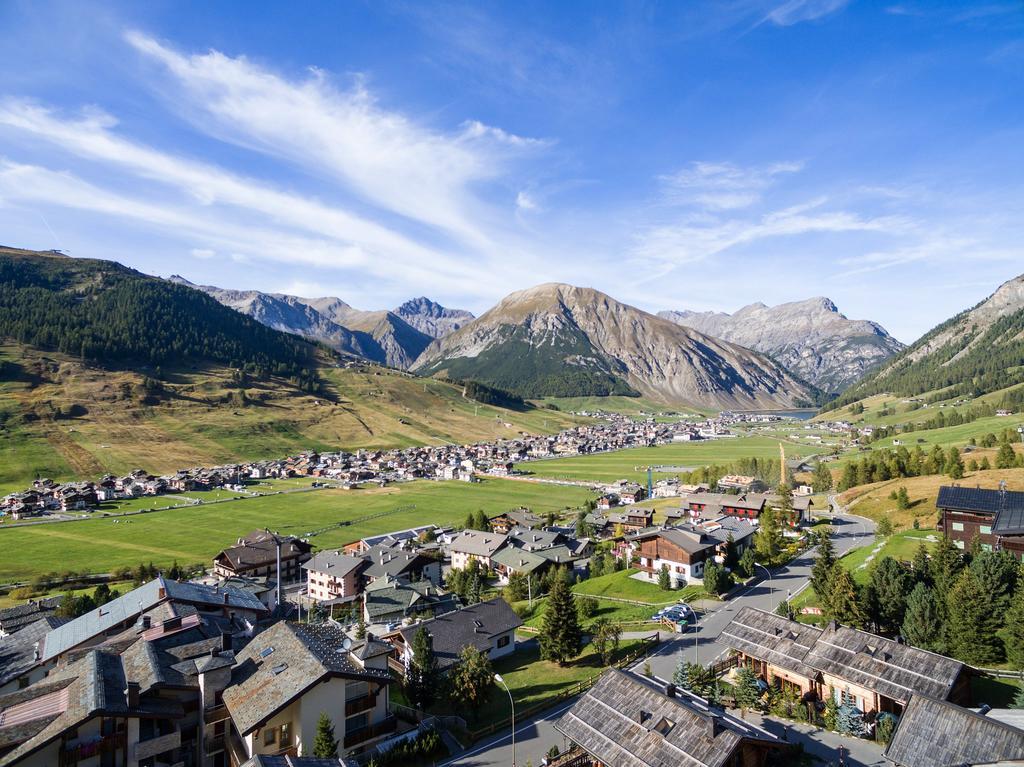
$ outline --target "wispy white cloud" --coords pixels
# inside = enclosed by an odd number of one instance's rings
[[[772,185],[779,175],[798,172],[803,166],[803,162],[782,162],[759,168],[744,168],[731,163],[698,161],[675,173],[660,177],[666,201],[675,204],[693,204],[712,210],[727,210],[747,207],[759,202],[765,189]]]
[[[283,160],[339,183],[361,199],[390,212],[426,224],[476,247],[490,247],[493,237],[480,222],[490,215],[474,187],[503,175],[511,151],[537,148],[543,144],[473,120],[448,133],[428,126],[400,112],[383,107],[359,78],[348,90],[335,87],[324,73],[314,70],[304,79],[291,79],[265,69],[243,57],[232,57],[216,51],[187,56],[141,33],[128,32],[125,39],[140,53],[163,66],[178,88],[194,126],[219,138]]]
[[[848,4],[849,0],[787,0],[769,11],[764,20],[779,26],[791,26],[799,23],[818,19],[836,12],[842,9]]]

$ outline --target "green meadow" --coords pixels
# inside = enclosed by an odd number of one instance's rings
[[[780,440],[766,437],[737,437],[739,438],[678,443],[650,448],[637,448],[607,453],[534,461],[517,464],[517,469],[544,478],[607,482],[625,478],[640,481],[646,480],[646,466],[681,468],[692,468],[712,464],[727,464],[742,458],[778,458]],[[817,449],[812,446],[795,444],[782,439],[788,458],[810,455]],[[678,471],[656,471],[658,477],[676,476]]]
[[[492,479],[474,484],[424,481],[360,490],[326,489],[308,492],[288,493],[125,516],[102,517],[79,521],[0,528],[0,582],[28,581],[37,574],[68,571],[98,573],[151,561],[158,566],[206,562],[240,536],[262,527],[299,536],[330,528],[312,539],[316,548],[334,548],[369,535],[428,524],[460,526],[469,512],[481,509],[491,515],[523,505],[539,513],[579,507],[594,494],[585,489]]]

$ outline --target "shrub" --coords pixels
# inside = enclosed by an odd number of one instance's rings
[[[581,619],[587,619],[593,617],[596,613],[599,607],[597,599],[593,597],[584,597],[577,598],[576,602],[578,614]]]

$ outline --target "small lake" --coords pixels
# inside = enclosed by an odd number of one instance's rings
[[[791,418],[798,420],[809,420],[819,413],[816,409],[792,409],[790,410],[774,410],[756,411],[757,414],[772,415]]]

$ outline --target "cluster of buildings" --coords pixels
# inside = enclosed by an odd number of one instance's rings
[[[792,692],[808,705],[820,706],[828,699],[860,711],[869,730],[883,713],[896,718],[896,729],[884,752],[886,763],[899,767],[921,767],[1014,764],[1024,763],[1024,718],[1017,710],[967,709],[973,670],[960,662],[879,636],[832,623],[820,629],[747,606],[739,611],[721,635],[733,651],[735,664],[752,669],[762,685]],[[698,764],[710,767],[760,767],[766,763],[785,764],[791,758],[787,741],[670,683],[611,669],[554,724],[573,749],[555,765],[637,767],[656,765]]]

